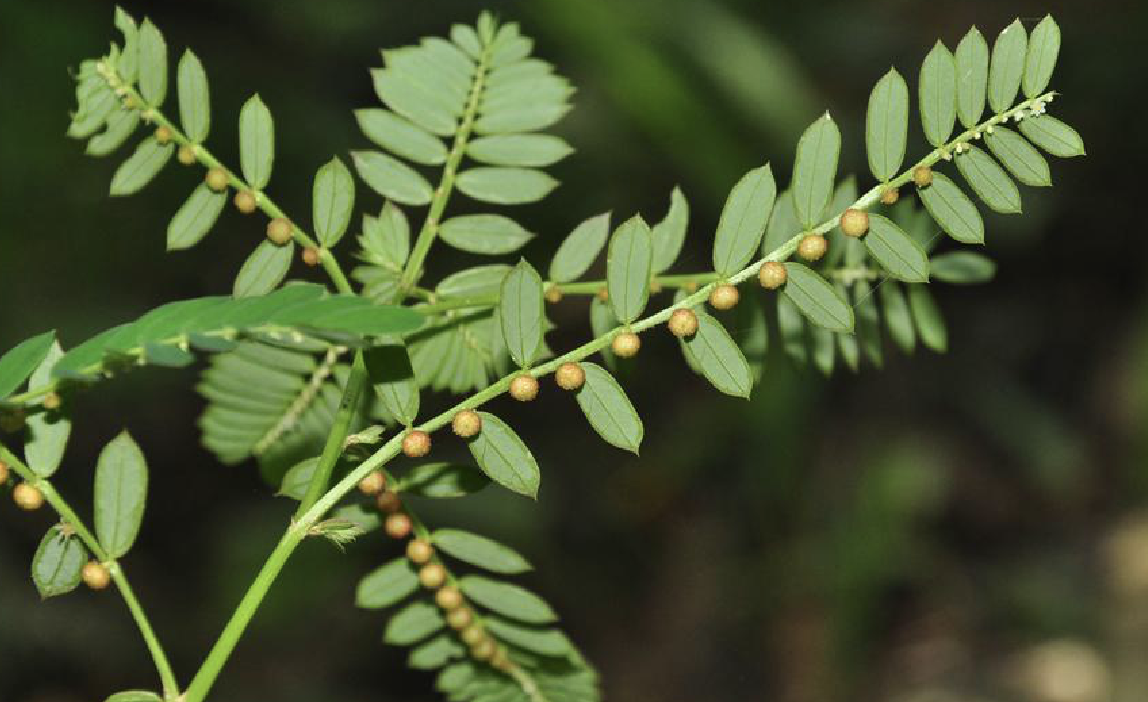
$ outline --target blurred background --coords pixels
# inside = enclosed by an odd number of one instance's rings
[[[1029,26],[1052,11],[1065,34],[1052,112],[1082,132],[1089,157],[1052,163],[1055,189],[1024,189],[1024,217],[988,216],[988,252],[1001,263],[996,281],[979,287],[934,286],[952,335],[948,354],[888,352],[886,367],[831,378],[790,366],[774,343],[763,384],[749,403],[721,396],[684,368],[669,338],[652,341],[625,382],[648,427],[640,460],[593,440],[575,406],[547,393],[531,411],[499,406],[530,443],[543,468],[544,489],[537,504],[495,490],[459,503],[422,509],[432,524],[472,527],[513,544],[537,565],[528,582],[554,603],[570,633],[601,671],[607,698],[620,701],[1141,702],[1148,698],[1148,333],[1141,187],[1130,167],[1145,156],[1141,55],[1148,5],[1142,2],[992,0],[765,3],[753,0],[274,1],[125,2],[130,13],[154,18],[175,55],[191,45],[206,65],[214,104],[210,149],[235,164],[235,117],[244,99],[257,90],[277,118],[277,168],[270,192],[289,211],[308,211],[312,173],[331,156],[363,145],[350,109],[376,103],[366,68],[379,64],[378,52],[474,19],[483,6],[522,23],[544,56],[577,84],[576,108],[557,130],[579,150],[553,171],[564,183],[544,204],[521,211],[521,221],[540,233],[526,255],[544,262],[573,225],[598,211],[660,219],[673,186],[680,183],[693,208],[689,248],[678,270],[700,270],[725,193],[740,174],[767,160],[786,175],[801,130],[828,107],[844,131],[843,172],[856,171],[867,189],[862,127],[869,88],[893,64],[914,84],[920,60],[938,37],[952,47],[973,22],[991,39],[1017,15]],[[64,136],[74,95],[68,69],[104,52],[114,35],[110,2],[5,0],[0,6],[0,349],[53,326],[68,345],[168,300],[223,293],[263,226],[228,209],[204,246],[166,256],[163,231],[201,173],[172,166],[139,196],[108,199],[110,176],[127,151],[96,161]],[[97,449],[124,426],[139,440],[152,465],[153,485],[143,540],[125,564],[185,683],[286,523],[292,505],[271,495],[251,465],[225,469],[197,444],[195,372],[145,370],[84,394],[59,489],[85,505]],[[308,544],[291,562],[221,678],[212,699],[323,702],[434,700],[430,676],[404,669],[405,652],[381,644],[382,617],[352,607],[354,584],[395,549],[374,534],[341,553],[322,543]],[[0,508],[0,701],[89,702],[116,690],[156,686],[148,658],[118,597],[81,592],[40,604],[26,567],[50,516],[18,514],[7,499]],[[555,348],[568,348],[589,334],[583,302],[569,300],[556,310]],[[439,247],[430,276],[475,263]],[[375,210],[381,201],[360,187],[360,209]]]

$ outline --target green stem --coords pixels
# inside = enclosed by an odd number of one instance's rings
[[[175,700],[179,695],[179,686],[165,652],[118,561],[111,559],[93,534],[48,479],[40,477],[4,446],[0,444],[0,457],[23,481],[39,490],[45,500],[59,516],[62,522],[72,530],[95,558],[107,568],[117,589],[128,608],[152,657],[157,672],[161,680],[165,700]]]

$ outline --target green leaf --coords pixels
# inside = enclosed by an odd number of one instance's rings
[[[879,182],[886,182],[896,175],[904,159],[907,138],[909,105],[908,87],[900,74],[894,69],[890,69],[874,87],[869,100],[866,121],[866,148],[871,171]]]
[[[482,419],[482,431],[469,442],[471,452],[479,466],[492,480],[515,492],[532,498],[536,498],[540,482],[540,473],[537,463],[529,450],[513,430],[497,417],[485,412],[479,412]]]
[[[383,102],[393,110],[425,130],[440,136],[452,136],[456,131],[458,124],[451,112],[426,93],[424,89],[392,70],[371,70],[373,83],[376,93]]]
[[[590,424],[607,443],[617,447],[637,454],[644,434],[644,429],[641,419],[623,390],[614,378],[604,369],[590,362],[581,362],[581,366],[585,373],[585,382],[576,394],[577,401]]]
[[[550,280],[557,283],[568,283],[576,280],[586,273],[601,252],[609,235],[610,213],[606,212],[583,221],[563,240],[550,264],[549,271]]]
[[[558,185],[557,181],[545,173],[532,169],[512,167],[477,167],[460,172],[455,183],[461,192],[474,199],[495,204],[521,204],[534,202],[542,199]]]
[[[461,497],[475,493],[489,485],[490,480],[477,469],[471,466],[439,462],[419,465],[400,478],[394,488],[398,492],[404,492],[427,498],[450,498]]]
[[[909,285],[908,290],[908,300],[911,314],[922,343],[928,348],[937,352],[944,353],[947,349],[947,332],[943,318],[933,297],[925,285]]]
[[[117,6],[115,10],[114,25],[124,34],[124,41],[116,65],[117,71],[122,79],[128,82],[134,82],[138,76],[139,56],[139,49],[138,30],[135,22],[130,15]]]
[[[126,691],[114,694],[105,701],[108,702],[163,702],[163,698],[157,694],[146,691]]]
[[[313,216],[317,239],[325,247],[330,248],[335,246],[345,233],[350,221],[354,203],[355,193],[354,181],[349,170],[338,158],[334,158],[318,170],[313,185]]]
[[[939,281],[954,284],[977,284],[987,282],[995,275],[996,265],[992,260],[982,254],[966,251],[956,251],[937,255],[931,259],[930,267],[933,278]]]
[[[915,347],[916,337],[910,311],[901,285],[892,281],[885,281],[883,285],[878,286],[878,290],[886,326],[894,343],[906,353],[912,353]]]
[[[532,567],[521,555],[509,548],[489,538],[457,529],[438,529],[431,536],[431,540],[441,552],[461,561],[496,573],[512,575],[529,571]]]
[[[763,239],[761,251],[762,256],[768,255],[800,232],[801,226],[797,220],[792,191],[787,190],[778,195]]]
[[[963,126],[970,129],[977,125],[984,110],[989,68],[989,51],[987,43],[978,29],[973,26],[958,45],[955,53],[957,84],[957,113]]]
[[[382,609],[397,604],[419,588],[418,577],[409,560],[404,557],[399,557],[374,570],[363,578],[357,586],[355,600],[356,606],[365,609]]]
[[[208,137],[210,126],[210,106],[209,91],[206,74],[201,62],[191,50],[187,49],[181,57],[177,72],[177,83],[181,125],[186,136],[192,143],[201,143]]]
[[[236,297],[250,297],[264,295],[275,289],[286,276],[291,264],[294,252],[294,241],[284,246],[277,246],[268,240],[258,245],[242,266],[234,282],[232,294]]]
[[[799,224],[807,229],[815,226],[823,212],[833,190],[841,141],[840,133],[833,119],[827,113],[806,129],[798,143],[791,187],[794,208]]]
[[[319,457],[312,457],[299,462],[286,471],[282,480],[277,495],[301,501],[305,496],[318,465]]]
[[[410,249],[410,231],[408,222],[402,211],[390,202],[385,202],[379,217],[364,215],[363,222],[363,232],[358,241],[364,251],[365,257],[373,264],[383,266],[395,271],[401,271],[409,255]]]
[[[966,145],[968,150],[954,158],[957,168],[973,190],[983,202],[995,211],[1006,214],[1016,214],[1021,212],[1021,201],[1019,192],[1015,184],[1006,172],[986,153],[973,145]]]
[[[835,333],[817,325],[810,329],[810,336],[813,366],[827,377],[831,375],[835,366],[836,354]]]
[[[498,293],[512,267],[504,264],[488,264],[459,271],[444,278],[436,287],[436,293],[446,296],[472,296],[491,295]]]
[[[75,589],[81,581],[82,569],[88,558],[87,552],[79,539],[73,536],[65,536],[63,528],[57,525],[50,528],[42,540],[32,560],[31,572],[33,581],[41,597],[45,599],[65,594]]]
[[[384,641],[393,645],[408,646],[425,639],[445,626],[445,621],[436,607],[428,602],[417,601],[409,604],[393,616],[386,628],[384,634]]]
[[[149,19],[145,19],[141,25],[138,32],[139,86],[141,96],[152,107],[158,108],[166,97],[168,73],[167,64],[167,49],[165,41],[161,33]]]
[[[1027,49],[1027,36],[1021,21],[1017,19],[1003,30],[994,43],[988,79],[988,100],[993,111],[998,114],[1006,111],[1011,107],[1019,89],[1025,68]]]
[[[180,208],[169,224],[167,232],[167,251],[189,249],[199,242],[210,230],[217,220],[228,198],[225,193],[217,193],[208,188],[206,184],[200,184],[188,199]]]
[[[737,397],[748,398],[751,392],[753,383],[753,374],[742,352],[721,324],[711,316],[703,311],[696,310],[699,323],[698,331],[691,337],[681,340],[683,350],[691,364],[719,391]]]
[[[928,187],[918,189],[919,197],[930,215],[944,231],[957,241],[968,244],[984,244],[984,223],[975,205],[953,181],[943,174],[934,171],[932,183]]]
[[[846,332],[853,330],[854,319],[851,307],[823,277],[811,269],[799,263],[791,262],[784,264],[787,272],[787,281],[782,290],[782,295],[792,301],[805,317],[815,324],[833,331]],[[874,215],[870,215],[872,221]]]
[[[1034,29],[1029,39],[1024,67],[1023,88],[1026,97],[1033,98],[1041,94],[1048,86],[1058,57],[1061,41],[1060,28],[1051,15],[1046,15]]]
[[[923,62],[919,79],[919,105],[923,130],[930,144],[938,148],[946,143],[952,131],[956,119],[957,99],[957,90],[956,65],[954,56],[942,42],[938,41]]]
[[[415,379],[409,355],[406,347],[400,344],[385,344],[372,347],[364,352],[364,359],[369,376],[374,386],[376,394],[389,414],[405,426],[412,426],[417,416],[420,404],[419,386]]]
[[[440,228],[439,235],[446,243],[460,250],[483,255],[500,255],[514,252],[529,242],[533,235],[518,224],[505,216],[489,214],[456,216],[443,222]]]
[[[548,604],[538,596],[517,585],[493,580],[482,576],[468,575],[460,579],[459,584],[463,593],[476,604],[498,614],[530,624],[544,624],[556,621],[557,616]]]
[[[925,251],[915,240],[887,218],[876,214],[870,214],[870,230],[863,240],[870,254],[891,277],[908,282],[926,282],[929,278],[929,263]]]
[[[433,190],[431,186],[423,176],[405,164],[390,156],[378,151],[354,151],[352,157],[356,170],[367,185],[383,196],[400,203],[415,206],[425,205],[431,201]]]
[[[538,355],[543,340],[543,291],[541,278],[532,266],[523,258],[502,281],[500,304],[502,332],[511,357],[521,368],[529,367]]]
[[[640,215],[635,215],[618,227],[611,238],[607,259],[607,284],[610,304],[617,319],[626,325],[639,317],[648,302],[652,263],[652,236],[649,228]]]
[[[1052,184],[1048,163],[1034,147],[1021,135],[998,124],[984,136],[985,142],[991,152],[1020,182],[1030,186],[1048,186]]]
[[[1039,115],[1026,118],[1019,123],[1021,133],[1039,147],[1054,156],[1065,158],[1085,155],[1085,150],[1082,138],[1074,129],[1056,118],[1046,115]]]
[[[669,210],[663,219],[652,228],[653,251],[652,274],[659,274],[670,268],[677,259],[684,243],[689,216],[689,205],[680,189],[676,185],[672,192]]]
[[[121,108],[114,111],[107,119],[107,128],[102,132],[92,137],[88,143],[84,152],[88,155],[98,157],[106,156],[120,147],[137,128],[140,120],[139,111]]]
[[[496,638],[512,645],[541,655],[554,657],[565,656],[572,652],[573,646],[564,633],[555,629],[540,629],[520,626],[506,621],[497,617],[490,617],[486,619],[487,628]]]
[[[258,190],[263,188],[268,184],[272,170],[274,158],[274,126],[271,113],[257,93],[247,100],[241,110],[239,119],[240,159],[241,169],[245,179],[251,187]]]
[[[787,357],[797,366],[803,366],[808,360],[808,337],[805,320],[800,310],[789,296],[782,294],[777,297],[777,312],[778,324],[783,343],[783,348]]]
[[[48,478],[59,468],[70,435],[71,423],[67,418],[54,412],[35,414],[27,419],[27,432],[25,440],[24,451],[27,465],[35,474],[43,478]],[[30,388],[45,387],[52,379],[51,372],[56,363],[64,354],[58,342],[53,344],[31,377],[29,384]]]
[[[766,164],[749,172],[741,178],[731,191],[726,201],[716,230],[713,251],[713,260],[716,273],[725,276],[733,274],[748,264],[758,249],[773,207],[776,194],[776,186],[770,166]]]
[[[477,161],[498,166],[544,167],[552,165],[572,153],[573,149],[563,140],[554,136],[543,134],[506,134],[481,137],[470,142],[467,148],[468,155]]]
[[[354,113],[363,134],[375,144],[400,157],[425,165],[439,165],[445,163],[448,153],[447,149],[441,140],[405,118],[387,110],[379,108],[358,109]]]
[[[110,187],[110,194],[114,196],[123,196],[133,194],[141,189],[159,173],[172,155],[174,147],[171,143],[164,145],[158,144],[153,137],[148,137],[139,144],[133,154],[120,165],[113,177]]]
[[[618,326],[618,322],[609,303],[595,296],[591,301],[589,311],[591,330],[594,337],[601,336]],[[599,350],[607,367],[611,369],[616,369],[616,359],[609,345]]]
[[[466,649],[449,634],[440,634],[412,650],[408,658],[408,666],[417,670],[433,670],[441,667],[453,659],[465,657]]]
[[[127,432],[123,432],[105,446],[98,459],[95,478],[95,511],[94,526],[98,540],[111,559],[121,558],[130,550],[140,529],[146,501],[148,474],[145,459],[139,448]]]
[[[56,336],[55,331],[49,331],[28,339],[19,344],[0,357],[0,399],[5,398],[10,395],[28,379],[49,354],[55,342]]]

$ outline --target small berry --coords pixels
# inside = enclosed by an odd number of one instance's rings
[[[699,289],[699,285],[697,281],[691,280],[686,283],[683,288],[687,293],[691,294],[695,293]]]
[[[630,358],[634,356],[639,352],[641,344],[639,336],[635,332],[626,331],[616,335],[612,341],[611,346],[614,353],[620,357],[625,358]]]
[[[412,529],[412,523],[410,519],[407,515],[400,513],[396,513],[389,516],[385,521],[384,527],[387,534],[391,537],[397,539],[402,539],[407,537],[410,533]]]
[[[43,397],[42,404],[45,410],[52,411],[59,409],[62,402],[61,397],[55,392],[49,392]]]
[[[585,381],[585,371],[578,363],[572,362],[565,362],[555,371],[555,380],[559,387],[568,391],[577,391],[582,387]]]
[[[861,237],[869,230],[869,218],[868,213],[863,210],[851,208],[845,210],[840,219],[840,226],[843,233],[848,236],[853,237]]]
[[[441,564],[433,563],[424,566],[419,572],[419,580],[422,585],[429,589],[436,589],[440,587],[445,583],[447,575],[446,570]]]
[[[452,420],[452,428],[455,434],[462,438],[470,438],[475,436],[481,431],[482,425],[482,420],[480,415],[474,410],[462,410],[455,415]]]
[[[191,165],[195,163],[197,159],[193,147],[189,145],[182,145],[177,152],[177,158],[180,163],[184,165]]]
[[[434,553],[434,549],[430,543],[423,539],[415,539],[408,543],[406,552],[409,559],[416,564],[421,565],[428,563]]]
[[[380,471],[374,471],[362,479],[358,485],[359,490],[365,495],[370,496],[375,496],[381,493],[386,487],[386,477],[384,473]]]
[[[0,460],[0,487],[7,483],[10,474],[10,470],[7,464]]]
[[[214,167],[208,170],[205,177],[205,181],[209,188],[216,192],[221,192],[226,189],[229,181],[227,174],[222,168]]]
[[[680,308],[673,311],[667,324],[669,329],[673,335],[680,338],[684,338],[692,336],[697,332],[699,324],[696,314],[691,310],[687,308]]]
[[[448,613],[446,619],[449,626],[454,630],[459,631],[463,630],[470,625],[473,620],[473,614],[469,607],[458,607]]]
[[[811,234],[806,236],[800,241],[797,252],[800,257],[809,261],[815,261],[821,258],[826,252],[828,248],[828,243],[824,236],[817,234]]]
[[[412,430],[403,438],[402,445],[402,450],[407,457],[414,458],[420,458],[427,455],[431,448],[431,440],[430,436],[427,432],[420,430]]]
[[[376,500],[376,504],[379,510],[387,514],[396,514],[401,508],[401,500],[396,492],[386,490],[379,494]]]
[[[487,637],[485,637],[471,648],[471,655],[476,659],[482,661],[490,660],[494,655],[496,648],[494,642]]]
[[[473,646],[482,641],[485,637],[485,633],[479,624],[474,623],[461,630],[460,637],[462,641],[469,646]]]
[[[510,382],[509,392],[512,397],[517,400],[523,402],[531,401],[537,396],[539,389],[539,383],[533,376],[524,373],[517,376]]]
[[[172,140],[173,134],[170,128],[162,125],[155,130],[154,137],[157,143],[161,145],[166,145]]]
[[[277,246],[283,246],[287,244],[292,240],[293,232],[293,226],[290,221],[285,218],[277,217],[270,220],[267,226],[266,234],[268,239]]]
[[[40,508],[44,502],[44,497],[41,491],[37,488],[26,483],[21,483],[14,488],[13,493],[13,497],[14,501],[19,508],[28,511],[34,511]]]
[[[649,290],[650,294],[657,294],[663,291],[663,286],[660,281],[656,279],[652,279],[650,283]]]
[[[320,263],[321,257],[320,250],[314,247],[307,247],[302,252],[301,257],[304,264],[308,266],[316,266]]]
[[[449,612],[454,610],[463,604],[463,598],[461,593],[457,587],[448,585],[439,589],[435,594],[435,600],[437,605],[442,609]]]
[[[886,188],[882,193],[880,199],[881,203],[888,206],[896,203],[899,198],[899,192],[897,188]]]
[[[509,670],[511,664],[505,649],[497,646],[490,660],[490,665],[500,670]]]
[[[785,268],[781,263],[775,262],[766,262],[760,267],[758,275],[760,284],[765,288],[771,290],[777,289],[784,285],[787,279],[787,272]]]
[[[257,201],[255,196],[250,190],[241,190],[234,196],[234,204],[239,211],[244,214],[250,214],[256,211],[257,207]]]
[[[82,581],[91,589],[97,591],[105,589],[110,583],[110,573],[106,567],[95,561],[90,561],[83,566],[82,571]]]
[[[609,299],[609,293],[607,287],[601,287],[597,292],[597,299],[603,302],[607,302]]]
[[[912,174],[913,181],[918,188],[925,188],[931,185],[933,180],[933,173],[931,167],[922,165],[915,168]]]
[[[133,95],[128,94],[123,101],[124,105],[127,109],[136,109],[140,107],[140,103],[138,99]]]
[[[544,294],[544,299],[548,302],[554,304],[560,302],[563,296],[561,289],[556,285],[552,285],[547,288]]]
[[[722,284],[715,287],[711,292],[709,299],[710,305],[719,310],[727,310],[731,309],[738,304],[740,297],[738,290],[735,286],[728,284]]]

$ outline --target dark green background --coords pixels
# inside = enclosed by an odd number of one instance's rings
[[[1148,699],[1148,596],[1144,594],[1148,538],[1128,525],[1145,503],[1148,312],[1144,301],[1143,78],[1136,61],[1147,25],[1141,2],[764,2],[748,0],[527,0],[489,4],[501,17],[516,19],[579,88],[575,110],[558,129],[579,151],[554,170],[564,185],[542,204],[518,211],[538,237],[526,254],[543,263],[573,224],[604,210],[659,219],[677,183],[693,204],[690,247],[679,270],[700,270],[724,194],[741,173],[767,160],[785,177],[800,130],[828,107],[844,129],[843,164],[868,187],[861,127],[869,89],[892,63],[914,84],[920,60],[938,36],[952,47],[973,22],[991,38],[1017,14],[1030,26],[1051,10],[1065,33],[1052,112],[1081,131],[1090,156],[1053,164],[1054,190],[1024,190],[1024,217],[988,216],[988,250],[1002,265],[996,282],[978,288],[935,287],[953,335],[948,355],[891,353],[886,368],[824,380],[772,354],[764,383],[749,404],[718,395],[687,370],[668,338],[650,341],[625,381],[648,426],[640,460],[594,440],[575,406],[548,388],[532,408],[497,406],[528,440],[545,471],[539,504],[497,493],[426,511],[436,524],[468,525],[511,542],[537,562],[528,582],[554,602],[571,634],[602,671],[608,697],[618,701],[1034,700],[1033,661],[1054,659],[1054,672],[1099,658],[1120,702]],[[0,17],[0,349],[53,326],[67,345],[168,300],[225,292],[242,259],[261,237],[262,221],[228,211],[206,242],[190,253],[164,254],[165,225],[201,174],[174,165],[139,196],[109,200],[107,182],[125,151],[97,162],[64,136],[74,88],[67,72],[112,40],[112,5],[99,2],[3,0]],[[252,467],[222,468],[196,442],[194,372],[143,371],[85,395],[59,487],[84,505],[98,447],[126,426],[151,461],[153,483],[144,536],[126,564],[185,683],[291,513],[288,503],[272,498]],[[374,103],[367,67],[379,64],[377,49],[407,43],[478,15],[479,3],[352,0],[299,1],[124,3],[135,16],[152,15],[175,53],[191,45],[206,65],[213,96],[212,151],[235,164],[235,119],[242,101],[258,90],[276,117],[278,154],[270,192],[289,212],[308,212],[311,175],[331,156],[364,145],[349,110]],[[375,534],[341,555],[321,542],[306,546],[289,566],[220,680],[213,699],[300,702],[432,699],[429,676],[404,670],[404,652],[380,644],[383,617],[351,607],[355,579],[394,551]],[[50,516],[17,514],[6,498],[0,514],[0,701],[94,701],[115,690],[156,685],[147,656],[116,596],[83,592],[39,605],[25,567]],[[568,348],[588,335],[583,302],[569,300],[556,312],[555,347]],[[436,247],[430,278],[474,262]],[[360,187],[360,204],[374,211],[380,200]],[[1060,639],[1076,647],[1035,648]]]

